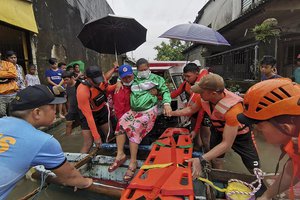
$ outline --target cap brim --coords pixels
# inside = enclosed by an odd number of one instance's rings
[[[196,84],[192,86],[191,89],[192,92],[197,93],[199,94],[201,89],[199,85],[197,84]]]
[[[124,77],[133,75],[133,73],[129,72],[127,73],[125,73],[121,75],[120,74],[120,78],[124,78]]]
[[[54,100],[49,103],[50,104],[61,104],[66,103],[67,99],[63,97],[55,97]]]
[[[259,120],[256,120],[248,117],[246,116],[242,113],[240,114],[238,114],[237,117],[238,121],[242,124],[249,125],[256,124],[262,121]]]
[[[98,85],[99,84],[102,82],[104,82],[104,80],[102,76],[98,76],[100,77],[92,78],[92,80],[93,82]]]

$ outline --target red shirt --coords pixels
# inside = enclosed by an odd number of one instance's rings
[[[118,120],[128,111],[130,110],[130,94],[131,92],[130,87],[124,86],[123,85],[123,89],[122,87],[119,92],[113,95],[113,100],[115,113]]]

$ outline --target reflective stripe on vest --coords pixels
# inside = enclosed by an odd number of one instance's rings
[[[202,100],[202,107],[207,114],[208,114],[214,128],[218,131],[223,132],[225,125],[225,115],[230,108],[243,101],[243,99],[237,95],[225,89],[224,91],[225,95],[225,97],[218,102],[214,108],[212,114],[211,111],[209,102],[205,101]],[[250,132],[249,127],[241,124],[240,123],[238,131],[238,134],[244,134]]]

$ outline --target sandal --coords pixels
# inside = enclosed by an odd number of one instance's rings
[[[128,182],[132,180],[135,174],[136,169],[137,171],[137,163],[135,164],[136,166],[135,168],[129,166],[124,176],[123,175],[123,180],[126,182]]]
[[[120,160],[115,159],[113,163],[109,166],[108,171],[109,173],[110,171],[110,173],[114,171],[120,166],[125,163],[125,161],[128,159],[126,158],[128,157],[124,156],[125,157]]]

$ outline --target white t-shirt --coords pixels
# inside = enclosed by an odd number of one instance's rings
[[[38,75],[34,75],[28,74],[25,76],[25,79],[27,83],[28,86],[32,86],[35,85],[40,84],[40,81]]]

